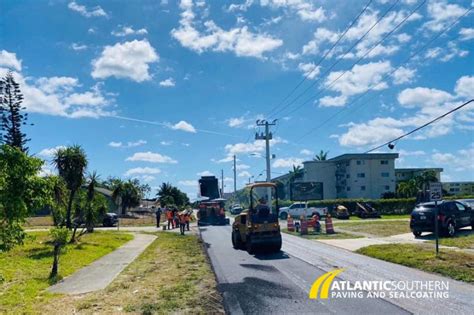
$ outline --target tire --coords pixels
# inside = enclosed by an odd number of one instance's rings
[[[281,251],[282,243],[282,241],[281,236],[278,241],[274,246],[272,249],[273,254],[274,253],[277,253]]]
[[[413,235],[416,237],[420,237],[422,233],[423,232],[417,231],[413,231]]]
[[[232,242],[234,249],[241,249],[243,246],[242,241],[240,235],[241,234],[235,231],[232,231]]]
[[[251,238],[252,237],[248,236],[246,242],[246,248],[247,252],[251,255],[255,253],[255,247],[251,240]]]
[[[286,212],[282,212],[281,214],[280,212],[279,218],[283,220],[286,220],[288,217],[288,213]]]
[[[450,237],[453,237],[455,235],[456,231],[456,229],[454,224],[451,220],[447,225],[446,230],[446,235]]]

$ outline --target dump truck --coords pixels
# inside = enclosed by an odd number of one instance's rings
[[[198,205],[198,210],[197,214],[198,222],[197,220],[198,226],[217,225],[226,225],[230,224],[229,218],[225,218],[225,199],[221,198],[217,178],[214,176],[202,176],[199,180],[199,184],[200,190],[201,200]]]
[[[269,182],[263,182],[250,185],[249,196],[250,206],[234,218],[234,222],[232,226],[232,244],[235,249],[246,249],[250,255],[259,252],[278,252],[281,250],[282,240],[278,216],[278,197],[276,193],[276,184]]]

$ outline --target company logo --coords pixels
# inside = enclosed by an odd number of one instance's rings
[[[427,280],[423,281],[417,280],[363,280],[349,281],[340,279],[336,280],[334,279],[346,269],[335,269],[324,274],[317,278],[311,287],[309,294],[310,299],[347,298],[355,299],[366,298],[413,299],[445,299],[449,298],[449,281]]]
[[[320,294],[320,299],[328,299],[329,294],[329,290],[334,279],[337,275],[341,273],[345,269],[338,269],[331,271],[324,274],[317,279],[316,280],[313,284],[310,290],[309,294],[309,298],[312,299],[317,299],[318,297],[319,292]]]

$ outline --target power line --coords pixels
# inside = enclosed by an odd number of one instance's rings
[[[395,6],[400,0],[396,0],[380,17],[350,48],[342,55],[338,57],[336,61],[321,75],[301,93],[295,98],[287,104],[281,109],[277,111],[269,117],[277,116],[275,115],[279,114],[294,103],[310,89],[314,86],[320,81],[322,77],[329,73],[342,59],[348,55],[350,51],[358,45],[381,21]],[[295,111],[291,111],[292,114]]]
[[[316,98],[320,95],[326,90],[330,89],[334,84],[346,74],[356,65],[361,61],[367,57],[373,50],[381,44],[392,34],[412,16],[420,7],[426,3],[426,0],[423,0],[416,8],[399,23],[389,32],[380,40],[373,46],[362,56],[356,61],[352,63],[350,67],[339,75],[339,76],[332,81],[325,87],[318,91],[315,95],[311,96],[298,106],[286,114],[289,115],[293,113],[301,108],[305,105],[312,100]]]
[[[365,152],[365,153],[369,153],[374,151],[399,140],[412,134],[417,131],[430,125],[437,121],[438,121],[456,111],[466,106],[472,102],[474,102],[474,99],[472,99],[451,110],[440,116],[439,116],[432,120],[414,129],[409,132],[402,135],[381,145],[380,145]]]
[[[277,110],[306,80],[314,73],[318,67],[326,58],[329,54],[338,44],[346,34],[352,27],[364,12],[366,11],[373,0],[369,0],[368,2],[362,10],[353,20],[350,24],[339,37],[335,43],[333,44],[329,50],[327,50],[323,57],[320,58],[318,62],[312,70],[306,74],[304,78],[292,89],[280,103],[268,112],[266,116],[267,116],[271,115],[273,111]]]
[[[436,34],[424,45],[419,49],[414,52],[409,56],[394,69],[390,72],[384,75],[380,81],[383,81],[395,73],[399,69],[413,58],[418,55],[427,48],[435,41],[441,36],[448,31],[454,26],[465,16],[474,8],[469,8],[471,9],[466,10],[464,14],[459,17],[452,23],[447,27],[443,29]],[[343,112],[347,110],[354,104],[358,102],[361,98],[365,96],[376,87],[377,87],[379,83],[377,83],[358,96],[345,107],[335,113],[325,120],[320,124],[310,130],[302,136],[295,142],[300,142],[304,138],[325,125],[330,121]],[[354,107],[351,113],[370,103],[368,101],[374,98],[378,94],[374,94],[374,96],[367,101],[362,105],[358,107]]]

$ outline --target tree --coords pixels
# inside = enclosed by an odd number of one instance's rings
[[[52,191],[52,203],[50,206],[53,219],[54,226],[61,227],[65,225],[66,211],[67,203],[66,205],[67,193],[67,189],[63,179],[58,176],[48,176],[47,178],[50,182],[51,187]]]
[[[121,211],[122,215],[125,215],[127,210],[130,208],[139,206],[142,197],[141,193],[140,188],[136,186],[136,182],[129,180],[125,182],[124,181],[116,182],[113,191],[112,197],[115,201],[115,202],[121,206]]]
[[[397,189],[397,194],[399,197],[408,198],[416,196],[418,189],[417,184],[415,179],[412,179],[407,181],[401,182],[399,183]]]
[[[78,145],[74,145],[66,148],[62,148],[56,151],[53,162],[58,170],[59,176],[62,177],[69,191],[69,197],[66,214],[66,227],[70,229],[71,227],[71,210],[74,197],[76,193],[83,183],[84,179],[84,173],[88,163],[86,155],[83,149]]]
[[[168,183],[162,183],[158,191],[157,195],[162,206],[169,206],[174,205],[178,207],[183,207],[189,204],[189,199],[186,194],[177,188]]]
[[[59,257],[61,249],[67,242],[68,236],[68,229],[55,227],[50,230],[50,234],[54,248],[53,253],[53,264],[52,269],[50,275],[50,279],[54,279],[56,278],[58,273]]]
[[[330,151],[326,151],[320,150],[320,153],[316,155],[315,156],[313,159],[315,161],[325,161],[327,160],[327,156],[329,152]]]
[[[3,133],[2,139],[4,143],[17,148],[24,152],[27,152],[26,144],[29,140],[21,130],[22,126],[27,124],[28,113],[22,113],[26,108],[22,106],[23,96],[20,91],[19,84],[14,80],[12,72],[10,70],[4,78],[0,80],[0,104],[1,126]]]
[[[17,148],[5,144],[0,147],[0,251],[5,251],[9,250],[16,245],[22,244],[25,236],[22,226],[26,217],[31,214],[32,209],[37,209],[51,203],[51,187],[50,182],[46,179],[38,176],[43,163],[40,159],[28,156]]]
[[[289,170],[290,178],[290,183],[292,183],[297,179],[298,179],[302,178],[304,174],[304,170],[300,167],[302,166],[297,166],[293,165],[293,168],[290,172]]]
[[[93,231],[95,222],[97,218],[97,214],[98,214],[96,210],[100,210],[100,208],[95,210],[94,203],[96,194],[95,190],[98,184],[99,177],[96,171],[95,171],[88,175],[88,181],[86,197],[85,216],[85,221],[87,232],[92,233]]]

